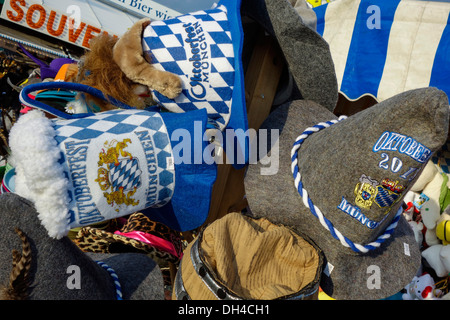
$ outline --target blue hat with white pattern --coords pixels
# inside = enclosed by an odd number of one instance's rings
[[[74,114],[71,118],[50,120],[40,110],[34,110],[20,117],[10,131],[10,146],[16,174],[14,192],[34,203],[42,221],[52,237],[59,238],[67,234],[70,229],[80,227],[126,215],[139,211],[175,230],[186,231],[199,227],[208,217],[212,187],[216,177],[216,167],[208,148],[209,143],[203,136],[207,126],[207,112],[203,109],[182,113],[156,112],[130,108],[118,109],[92,114]],[[73,84],[63,83],[43,84],[26,90],[37,90],[51,86],[74,87]],[[88,91],[99,96],[99,90],[89,87]],[[40,109],[41,103],[35,102],[30,105]],[[75,85],[79,89],[85,90],[87,86]]]
[[[208,127],[220,130],[230,129],[247,131],[248,127],[245,100],[243,72],[241,56],[243,41],[243,34],[240,13],[240,1],[232,0],[223,0],[213,9],[203,10],[162,21],[153,21],[144,29],[142,42],[144,51],[151,59],[151,63],[156,69],[170,72],[179,76],[182,82],[182,91],[176,98],[171,99],[156,91],[153,92],[154,99],[164,108],[172,112],[184,112],[201,109],[207,110],[208,116]],[[239,139],[237,143],[247,162],[248,152],[244,149],[245,141]]]

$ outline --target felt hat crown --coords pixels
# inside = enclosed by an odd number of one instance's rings
[[[316,31],[316,14],[304,1],[286,0],[247,0],[242,3],[241,13],[245,16],[257,22],[271,35],[275,38],[279,45],[302,99],[315,101],[329,110],[334,111],[338,98],[338,87],[335,69],[328,43]],[[291,96],[296,93],[292,91]]]
[[[50,237],[38,218],[38,213],[31,202],[13,193],[0,195],[0,219],[2,223],[2,232],[0,236],[0,287],[6,290],[6,295],[1,296],[5,291],[0,292],[0,299],[59,300],[100,300],[131,299],[148,300],[153,299],[164,300],[163,277],[157,263],[145,255],[137,253],[114,254],[85,254],[69,238],[65,237],[58,240]],[[15,230],[19,230],[20,237]]]
[[[446,142],[448,130],[448,99],[444,93],[434,88],[424,88],[403,93],[347,118],[339,118],[317,103],[309,101],[296,101],[280,107],[271,114],[259,130],[280,129],[280,139],[272,148],[279,146],[279,169],[275,175],[259,175],[262,164],[250,165],[245,181],[248,202],[253,213],[277,222],[293,226],[311,237],[324,251],[328,266],[322,280],[322,287],[326,293],[335,298],[378,299],[397,293],[409,282],[420,267],[420,253],[412,232],[402,216],[402,199],[417,179],[430,157]],[[370,266],[376,266],[381,274],[381,287],[373,290],[366,284]]]

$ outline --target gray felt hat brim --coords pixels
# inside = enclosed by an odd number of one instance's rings
[[[2,229],[0,236],[0,287],[8,284],[12,266],[12,251],[16,250],[21,253],[22,243],[14,228],[18,228],[26,234],[31,246],[31,259],[29,299],[34,300],[115,300],[117,296],[113,279],[107,271],[98,265],[96,261],[101,260],[114,270],[118,277],[122,290],[123,300],[138,300],[142,299],[164,300],[163,280],[161,271],[156,263],[146,255],[137,253],[115,254],[87,254],[83,252],[67,237],[58,240],[49,237],[46,230],[39,221],[38,214],[31,202],[13,193],[0,194],[0,218]],[[79,287],[69,288],[68,283],[78,284],[76,280],[70,277],[76,275],[77,269],[79,273]]]
[[[277,40],[285,58],[291,73],[303,99],[317,102],[331,111],[335,109],[338,98],[338,88],[334,65],[328,43],[311,27],[311,21],[315,13],[311,10],[296,10],[289,0],[243,0],[241,6],[241,13],[256,21],[270,34]]]
[[[402,203],[403,197],[419,176],[426,163],[419,163],[397,152],[385,152],[391,157],[398,156],[406,167],[416,165],[418,174],[410,181],[402,181],[406,188],[399,199],[386,212],[374,205],[370,209],[361,210],[370,220],[381,221],[375,231],[371,231],[349,215],[336,208],[343,196],[351,202],[355,200],[354,190],[361,172],[379,180],[399,178],[392,173],[379,167],[381,153],[375,153],[372,149],[373,144],[387,128],[414,138],[423,143],[433,152],[439,149],[447,140],[449,109],[447,95],[434,88],[424,88],[403,93],[356,114],[309,136],[298,151],[298,159],[303,185],[312,201],[341,233],[355,243],[367,244],[377,238],[391,222]],[[250,209],[255,216],[268,218],[274,222],[294,227],[311,238],[324,251],[326,263],[320,286],[331,297],[337,299],[383,299],[395,294],[410,283],[421,267],[421,254],[412,231],[402,215],[391,237],[377,248],[366,253],[358,253],[342,245],[319,221],[305,205],[295,186],[291,166],[291,149],[298,136],[307,128],[322,122],[337,119],[336,115],[314,101],[297,100],[278,107],[261,126],[258,138],[265,129],[279,129],[279,154],[278,171],[272,175],[261,175],[262,169],[269,167],[260,163],[250,164],[245,179],[246,194]],[[273,142],[268,130],[268,143]],[[274,148],[264,162],[274,153]]]

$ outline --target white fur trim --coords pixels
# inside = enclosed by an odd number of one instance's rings
[[[68,180],[64,175],[63,166],[57,162],[60,158],[60,152],[55,139],[55,133],[50,119],[46,118],[43,112],[38,110],[33,110],[20,117],[10,131],[9,142],[16,172],[15,185],[15,193],[33,202],[39,214],[39,218],[51,237],[59,239],[67,234],[69,230],[68,195]]]

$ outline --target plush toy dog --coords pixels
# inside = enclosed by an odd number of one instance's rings
[[[148,56],[144,54],[141,42],[141,36],[144,28],[150,24],[150,19],[141,19],[119,38],[106,34],[99,35],[91,41],[91,50],[82,57],[79,64],[71,66],[71,74],[76,73],[75,82],[87,85],[98,89],[107,95],[128,105],[141,109],[153,103],[149,90],[155,90],[171,99],[176,97],[181,91],[181,81],[178,76],[170,72],[157,70],[153,67]],[[113,105],[85,93],[80,93],[75,101],[69,104],[68,109],[75,113],[106,111],[117,108]]]

